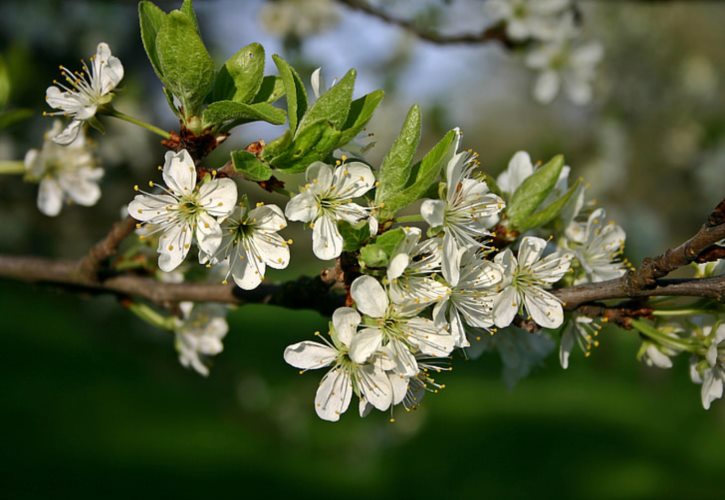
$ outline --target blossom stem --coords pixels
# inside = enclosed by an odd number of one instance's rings
[[[654,310],[652,313],[653,316],[661,316],[665,317],[670,316],[686,316],[704,314],[718,314],[717,310],[698,309],[690,308],[688,309],[666,310]]]
[[[136,125],[152,132],[162,137],[167,140],[171,139],[171,134],[168,132],[160,128],[142,121],[119,111],[113,108],[112,108],[105,113],[108,115]]]
[[[24,163],[21,161],[0,161],[0,174],[10,175],[21,174],[25,173],[26,169]]]
[[[669,347],[690,352],[698,352],[699,350],[698,346],[693,344],[686,339],[672,337],[664,334],[644,321],[633,319],[631,323],[634,328],[644,335],[664,346]]]
[[[128,309],[138,317],[153,326],[163,330],[173,330],[174,322],[174,318],[170,317],[164,316],[145,304],[134,302],[128,306]]]
[[[394,218],[394,222],[398,223],[419,222],[423,222],[423,217],[419,214],[414,214],[412,215],[402,216]]]

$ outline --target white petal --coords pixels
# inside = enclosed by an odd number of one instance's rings
[[[415,376],[420,371],[415,356],[405,344],[399,340],[395,339],[392,339],[387,346],[391,356],[395,364],[395,373],[407,377]]]
[[[711,402],[722,397],[723,391],[723,379],[716,377],[712,370],[707,370],[703,378],[703,382],[701,390],[701,396],[703,407],[707,410],[710,408]]]
[[[160,269],[165,272],[170,272],[177,268],[183,261],[188,253],[192,238],[192,230],[187,224],[177,224],[172,226],[160,236],[158,247],[159,257],[158,264]]]
[[[329,365],[333,363],[338,355],[337,351],[326,345],[320,343],[309,341],[304,341],[288,346],[284,352],[284,360],[289,364],[293,366],[304,370],[321,368]]]
[[[316,393],[315,402],[316,415],[325,420],[334,422],[339,420],[341,414],[345,412],[348,408],[352,397],[352,384],[348,373],[341,368],[335,368],[327,373],[323,378]]]
[[[312,72],[310,79],[311,85],[315,98],[319,98],[324,87],[324,84],[322,83],[321,68],[319,67]]]
[[[251,290],[260,285],[264,277],[266,267],[264,263],[255,260],[254,256],[247,254],[239,255],[234,252],[230,258],[230,272],[235,283],[239,287],[245,290]]]
[[[537,287],[532,287],[527,288],[524,292],[524,303],[529,314],[536,323],[545,328],[558,328],[563,322],[564,317],[562,306],[558,299],[551,294]]]
[[[421,214],[424,220],[432,227],[439,227],[444,224],[445,216],[445,209],[446,205],[444,201],[440,200],[434,200],[426,199],[421,206]]]
[[[164,181],[170,190],[178,196],[189,195],[194,189],[196,185],[196,170],[194,162],[188,152],[184,149],[177,153],[170,151],[166,152],[165,157],[165,162],[162,173]]]
[[[338,340],[344,345],[349,347],[352,339],[356,332],[357,328],[361,321],[361,316],[353,308],[347,307],[340,307],[335,310],[332,317],[332,321],[336,334]]]
[[[383,337],[382,331],[376,328],[366,328],[355,334],[350,342],[350,346],[349,355],[351,360],[359,364],[365,363],[380,347],[382,343]]]
[[[335,220],[327,215],[324,215],[315,221],[313,232],[313,252],[317,258],[324,260],[328,260],[336,258],[342,253],[343,243],[343,239],[340,234]]]
[[[443,330],[436,326],[433,321],[425,318],[415,317],[408,321],[409,333],[409,341],[418,347],[422,353],[430,356],[439,357],[446,357],[451,353],[455,346],[455,338],[445,330]]]
[[[293,221],[310,222],[314,220],[318,216],[319,210],[315,196],[309,190],[298,194],[291,198],[285,208],[285,214],[287,218]]]
[[[393,391],[388,377],[384,371],[380,369],[378,363],[366,365],[360,368],[358,375],[358,381],[360,390],[365,399],[377,409],[381,411],[387,410],[391,405],[393,398]]]
[[[266,264],[275,269],[283,269],[288,266],[290,259],[290,252],[289,247],[285,240],[280,236],[276,234],[255,234],[252,239],[253,243],[262,259]]]
[[[279,231],[287,226],[287,222],[281,209],[275,205],[264,205],[254,209],[249,212],[248,218],[254,221],[255,229],[262,229],[269,232],[275,232]]]
[[[407,393],[409,385],[409,379],[399,374],[393,373],[389,374],[389,378],[393,395],[392,404],[397,405],[403,401]]]
[[[53,217],[58,215],[61,210],[63,202],[63,192],[58,182],[54,179],[49,178],[41,181],[39,187],[37,202],[38,209],[45,215]]]
[[[534,96],[536,100],[543,104],[547,104],[553,101],[559,91],[560,83],[560,76],[557,72],[551,71],[545,71],[537,79],[534,89]]]
[[[509,326],[518,312],[520,305],[520,298],[518,293],[513,286],[508,286],[496,296],[493,313],[495,325],[499,328],[503,328]]]
[[[540,259],[547,244],[545,240],[535,237],[524,237],[520,244],[518,252],[518,263],[521,268],[530,268],[536,261]]]
[[[524,151],[518,151],[511,159],[506,170],[498,177],[497,182],[501,190],[510,194],[514,193],[523,182],[526,179],[533,174],[533,165],[530,157],[528,153]]]
[[[79,136],[82,124],[82,121],[76,120],[72,120],[61,133],[53,137],[53,141],[57,144],[67,146],[74,142]]]
[[[568,368],[570,355],[575,343],[575,338],[574,327],[570,324],[568,328],[566,328],[561,337],[560,344],[559,357],[561,366],[564,370]]]
[[[309,185],[309,190],[315,193],[320,193],[328,191],[332,185],[333,181],[333,172],[332,167],[322,162],[317,161],[308,166],[306,173],[306,178]]]
[[[107,44],[102,42],[98,44],[96,58],[93,65],[101,63],[99,74],[101,86],[101,93],[106,94],[113,90],[123,78],[124,74],[124,69],[120,61],[117,57],[111,55],[111,51]]]
[[[334,173],[334,196],[341,198],[356,198],[361,196],[368,192],[374,186],[375,178],[370,167],[360,162],[351,162],[338,166]]]
[[[101,190],[97,183],[96,178],[98,173],[102,174],[102,170],[98,169],[82,169],[72,175],[60,176],[59,181],[63,189],[73,201],[82,206],[94,206],[101,196]]]
[[[222,220],[232,213],[236,204],[238,195],[236,183],[232,179],[226,178],[210,180],[202,184],[199,189],[199,201],[201,206],[205,209],[207,213]]]
[[[442,270],[444,278],[451,287],[455,287],[458,283],[460,278],[460,265],[462,256],[465,251],[465,248],[459,248],[458,243],[453,235],[446,231],[443,238],[442,256]]]
[[[138,194],[129,204],[128,209],[128,214],[137,220],[144,222],[151,221],[158,218],[162,219],[166,219],[169,213],[168,208],[175,206],[178,202],[171,195],[161,194],[151,196],[143,194]]]
[[[206,213],[201,212],[197,215],[196,238],[199,249],[203,252],[209,255],[213,255],[217,252],[222,240],[222,232],[220,224],[212,217]]]
[[[355,279],[351,285],[350,292],[358,310],[368,316],[375,318],[380,318],[384,317],[389,304],[389,300],[383,287],[375,278],[367,275],[363,275]]]

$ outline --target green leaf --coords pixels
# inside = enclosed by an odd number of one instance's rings
[[[380,246],[374,244],[370,244],[361,248],[360,251],[359,262],[366,267],[379,268],[386,267],[389,261],[389,258]]]
[[[284,123],[285,119],[285,115],[284,111],[267,103],[247,104],[231,101],[218,101],[209,105],[204,111],[202,117],[202,128],[213,127],[218,128],[222,127],[228,129],[234,126],[247,122],[261,120],[277,125]]]
[[[405,238],[405,234],[401,227],[387,232],[386,232],[376,238],[375,242],[362,247],[360,251],[360,260],[368,267],[378,268],[387,266],[391,257],[398,246]]]
[[[285,95],[285,88],[281,77],[271,75],[263,77],[259,90],[254,98],[252,102],[257,103],[264,102],[271,103],[275,102]]]
[[[514,227],[522,227],[526,225],[526,220],[548,196],[554,188],[564,165],[564,157],[561,155],[557,155],[546,164],[537,170],[523,182],[513,194],[510,202],[507,208],[507,215]]]
[[[153,3],[149,1],[144,0],[139,3],[138,9],[139,15],[140,29],[143,45],[153,68],[160,80],[166,85],[166,82],[159,61],[156,44],[156,40],[158,33],[165,21],[167,14]]]
[[[369,227],[367,221],[361,221],[353,225],[345,221],[338,221],[338,228],[344,241],[343,247],[343,251],[348,252],[358,251],[370,237]]]
[[[277,55],[272,55],[273,60],[278,69],[284,85],[288,111],[289,128],[293,133],[297,130],[298,124],[307,109],[307,96],[305,88],[297,72],[283,59]]]
[[[381,90],[377,90],[353,101],[352,101],[346,121],[342,128],[341,144],[347,144],[356,137],[367,124],[371,118],[375,110],[382,100],[385,93]]]
[[[274,167],[287,172],[303,172],[312,162],[325,160],[339,144],[341,132],[333,127],[327,120],[322,120],[301,130],[284,152],[269,161]]]
[[[421,129],[421,113],[418,105],[413,105],[409,110],[398,136],[383,160],[378,175],[379,184],[376,193],[376,202],[385,203],[387,198],[392,194],[400,191],[405,185],[410,175],[410,167],[420,141]]]
[[[265,53],[263,47],[257,43],[253,43],[244,47],[226,61],[218,73],[214,84],[213,101],[230,100],[241,103],[249,103],[257,94],[262,83],[265,63]]]
[[[266,145],[262,153],[262,156],[267,162],[285,153],[290,147],[292,143],[292,133],[290,130],[286,130],[283,134]]]
[[[207,94],[211,91],[214,81],[214,63],[192,22],[187,15],[179,11],[174,11],[169,14],[159,30],[156,39],[156,47],[161,71],[169,89],[182,103],[184,115],[188,117],[196,115]]]
[[[298,130],[302,130],[307,126],[324,119],[328,120],[338,130],[342,129],[350,110],[356,74],[355,69],[350,69],[342,79],[326,92],[320,96],[299,122]]]
[[[267,180],[272,176],[272,172],[271,168],[258,159],[254,154],[243,150],[231,152],[231,158],[234,169],[245,176],[249,180],[257,182]]]
[[[518,225],[514,225],[514,228],[521,232],[527,231],[534,228],[544,226],[556,218],[579,188],[579,184],[578,182],[569,189],[566,193],[556,200],[548,205],[544,209],[532,214],[526,218]]]
[[[181,5],[180,11],[186,15],[192,22],[198,34],[199,30],[198,20],[195,12],[193,8],[193,0],[183,0],[182,7]]]
[[[423,197],[439,180],[442,169],[448,163],[455,153],[455,149],[458,143],[457,139],[458,131],[450,130],[426,155],[420,162],[413,166],[410,178],[408,180],[408,186],[403,189],[388,195],[384,201],[384,205],[380,213],[380,219],[387,219],[393,216],[398,210]]]

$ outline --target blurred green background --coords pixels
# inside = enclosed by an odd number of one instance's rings
[[[588,360],[576,354],[568,371],[561,370],[554,355],[511,391],[501,382],[499,356],[488,354],[473,362],[456,357],[453,372],[440,377],[448,387],[411,413],[375,414],[360,420],[352,411],[336,425],[317,420],[312,403],[320,373],[299,374],[281,360],[284,347],[325,328],[327,319],[315,313],[249,305],[230,314],[231,330],[207,380],[178,366],[171,338],[128,315],[112,298],[79,297],[48,289],[3,281],[0,285],[0,330],[3,342],[0,382],[1,448],[0,485],[2,498],[93,498],[234,496],[361,497],[608,498],[722,498],[725,487],[725,406],[717,401],[708,413],[700,407],[699,388],[690,383],[684,358],[671,370],[646,369],[634,360],[639,341],[632,332],[604,331],[601,348]],[[359,69],[358,95],[381,86],[388,95],[369,129],[378,144],[372,151],[373,163],[384,154],[410,103],[423,104],[425,139],[430,146],[448,127],[462,125],[465,145],[479,151],[484,168],[496,174],[518,148],[540,159],[564,151],[574,174],[590,181],[592,193],[628,231],[628,257],[635,263],[692,233],[725,192],[725,109],[722,89],[725,76],[725,5],[707,2],[582,2],[585,37],[603,40],[606,50],[592,105],[578,109],[560,98],[550,108],[537,105],[530,96],[532,77],[517,57],[496,47],[439,47],[420,42],[396,28],[322,0],[267,3],[260,1],[196,1],[204,38],[219,62],[248,42],[258,41],[297,64],[305,78],[320,64],[330,81],[351,66]],[[175,125],[140,44],[134,2],[41,1],[0,3],[0,51],[11,75],[10,107],[34,109],[35,117],[0,132],[0,159],[21,159],[28,148],[37,147],[48,120],[40,117],[45,90],[60,63],[68,65],[92,53],[98,40],[108,41],[127,69],[117,108],[170,129]],[[43,217],[34,207],[37,187],[9,177],[0,179],[1,252],[77,257],[119,217],[120,207],[132,198],[131,186],[154,176],[164,149],[141,130],[108,121],[108,133],[95,139],[106,170],[103,198],[95,208],[66,207],[58,219]],[[484,22],[478,0],[394,1],[385,4],[393,15],[417,19],[421,26],[452,33],[480,29]],[[292,268],[269,279],[283,279],[320,268],[310,257],[309,234],[298,235]],[[231,147],[278,134],[273,127],[245,127],[208,161],[220,166]],[[251,199],[273,199],[250,188]],[[168,11],[176,2],[160,2]]]

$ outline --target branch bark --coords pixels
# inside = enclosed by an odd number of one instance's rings
[[[446,35],[422,29],[412,21],[395,17],[382,10],[371,5],[364,0],[338,0],[338,2],[353,10],[359,11],[383,21],[389,24],[399,27],[413,34],[420,39],[439,45],[462,44],[481,44],[491,42],[498,42],[509,48],[513,47],[518,44],[506,36],[505,27],[502,25],[496,25],[488,27],[479,32],[450,35]]]

